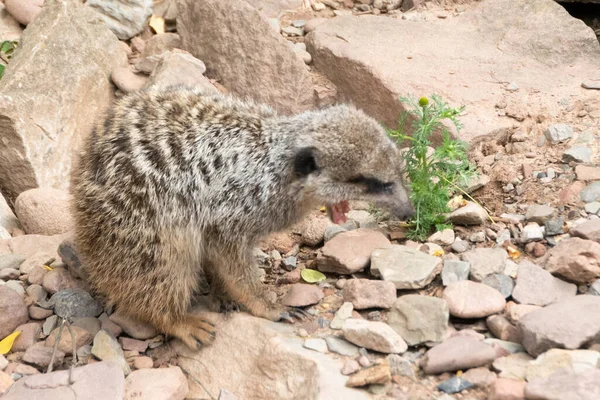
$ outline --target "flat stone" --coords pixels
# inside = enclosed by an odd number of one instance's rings
[[[594,202],[590,203],[586,203],[584,208],[587,213],[592,214],[597,214],[600,210],[600,202]]]
[[[356,357],[359,353],[359,348],[356,346],[344,340],[334,336],[328,336],[324,338],[330,352],[336,353],[342,355],[352,357]]]
[[[573,129],[571,125],[562,123],[556,123],[558,124],[553,124],[548,127],[544,133],[547,140],[554,144],[558,143],[563,142],[573,137]]]
[[[317,351],[321,353],[328,353],[328,347],[327,343],[324,339],[318,338],[309,338],[309,339],[304,340],[303,347],[307,348],[311,350]]]
[[[547,221],[551,219],[555,215],[557,211],[555,208],[545,205],[538,205],[534,204],[529,206],[525,215],[526,220],[529,222],[535,222],[539,224],[543,224]]]
[[[464,261],[469,263],[471,267],[470,274],[471,279],[475,281],[480,282],[489,275],[495,274],[503,272],[508,258],[508,253],[503,248],[477,248],[461,254],[461,259]]]
[[[142,89],[148,83],[148,79],[147,75],[135,73],[131,68],[132,67],[126,66],[128,67],[118,67],[114,69],[111,73],[111,78],[112,82],[116,85],[119,90],[124,93],[129,93],[137,91]]]
[[[448,286],[449,284],[464,280],[468,280],[471,268],[470,263],[463,261],[455,260],[451,260],[449,259],[444,261],[443,267],[441,272],[442,282],[444,286]]]
[[[470,281],[460,281],[447,286],[442,294],[442,298],[446,300],[448,304],[450,315],[461,318],[479,318],[488,316],[502,311],[506,303],[503,295],[493,288],[483,284]]]
[[[490,389],[488,400],[518,400],[525,399],[525,391],[526,383],[522,381],[500,378],[493,382]]]
[[[537,356],[551,348],[577,349],[594,339],[599,337],[600,333],[600,297],[588,295],[582,295],[569,298],[527,314],[519,321],[519,326],[523,334],[522,344],[530,355]]]
[[[311,76],[302,59],[279,33],[274,31],[269,23],[260,12],[245,2],[233,0],[211,0],[200,2],[193,0],[186,0],[178,2],[177,29],[183,43],[183,48],[199,59],[205,62],[209,72],[216,74],[220,81],[231,93],[243,98],[250,98],[258,102],[267,104],[282,113],[295,113],[311,109],[316,105]],[[233,42],[237,42],[237,46],[228,46]],[[220,29],[227,25],[229,29]]]
[[[25,257],[19,254],[6,254],[4,255],[0,255],[0,271],[6,269],[19,270],[21,264],[25,261]]]
[[[334,317],[330,325],[330,328],[336,330],[342,329],[344,325],[346,320],[352,317],[353,309],[353,305],[349,302],[345,302],[336,312]]]
[[[453,229],[444,229],[444,230],[436,232],[428,238],[428,242],[431,242],[440,245],[450,245],[454,243],[455,239],[455,234]]]
[[[455,376],[449,379],[444,381],[437,386],[437,389],[445,393],[453,394],[458,393],[469,388],[474,386],[473,383],[461,378]]]
[[[580,193],[580,198],[583,202],[588,203],[600,200],[600,182],[593,182],[583,189]]]
[[[600,181],[600,167],[596,166],[578,165],[575,167],[575,171],[578,181]]]
[[[45,319],[53,314],[53,310],[50,310],[35,306],[30,306],[29,309],[29,316],[31,319],[38,320],[45,320]]]
[[[75,338],[75,350],[85,345],[92,343],[93,337],[89,332],[82,328],[74,326],[71,329]],[[58,346],[58,349],[67,355],[73,355],[73,340],[70,333],[70,330],[65,327],[61,335]],[[48,347],[53,347],[57,339],[60,328],[55,328],[46,339],[45,344]]]
[[[371,263],[371,274],[375,276],[380,276],[383,280],[393,282],[397,289],[417,289],[422,288],[429,284],[441,270],[442,266],[442,261],[439,257],[435,257],[424,253],[416,249],[401,245],[393,245],[384,249],[377,249],[372,252]]]
[[[510,297],[514,288],[514,281],[507,275],[503,273],[489,275],[483,279],[482,283],[495,289],[498,291],[506,298]]]
[[[421,362],[421,367],[426,374],[437,374],[482,366],[490,363],[494,361],[496,354],[493,348],[479,340],[469,336],[456,336],[446,340],[440,344],[432,348],[426,353]]]
[[[26,351],[29,348],[35,344],[41,331],[41,324],[33,322],[35,323],[29,323],[18,326],[15,330],[21,331],[21,334],[17,337],[12,346],[11,351],[16,352]]]
[[[502,315],[490,315],[486,320],[486,324],[491,333],[497,338],[507,341],[514,342],[521,342],[521,334],[518,328],[514,325],[506,318]]]
[[[352,302],[354,309],[383,308],[388,309],[392,307],[396,298],[396,287],[393,282],[364,279],[353,279],[347,281],[342,292],[344,302]]]
[[[392,375],[406,376],[411,378],[415,378],[415,373],[413,369],[412,364],[409,360],[403,357],[396,354],[389,354],[386,358],[386,360],[390,366],[391,371]]]
[[[3,144],[0,150],[0,185],[7,201],[13,202],[22,191],[38,187],[68,189],[74,146],[90,132],[95,121],[113,99],[111,83],[108,77],[113,68],[126,65],[127,57],[117,39],[104,24],[94,23],[97,17],[78,0],[48,1],[35,20],[23,34],[19,43],[19,47],[6,70],[0,83],[0,91],[3,95],[0,115],[5,122],[2,131]],[[36,112],[29,118],[23,118],[23,110],[31,109],[31,104],[35,104]],[[54,71],[52,80],[47,78],[47,71]]]
[[[28,348],[23,355],[22,361],[35,366],[43,370],[47,369],[50,363],[52,356],[53,348],[47,347],[42,343],[38,343]],[[55,366],[61,365],[64,359],[65,354],[61,351],[57,349],[55,357]]]
[[[499,372],[499,378],[503,378],[517,380],[525,380],[527,368],[529,364],[533,359],[531,356],[526,353],[515,353],[496,359],[493,363],[493,369]]]
[[[186,398],[189,390],[187,378],[178,366],[165,368],[155,369],[143,369],[132,372],[125,380],[125,400],[140,400],[163,399],[176,400]]]
[[[148,87],[164,88],[177,85],[191,86],[200,89],[203,93],[212,94],[220,93],[217,89],[204,74],[206,67],[204,63],[190,54],[180,50],[173,50],[161,54],[156,66],[153,70],[148,81]]]
[[[351,231],[344,232],[337,235],[332,239],[326,242],[317,259],[317,265],[319,270],[323,272],[332,272],[340,274],[351,274],[359,271],[367,267],[371,259],[371,254],[377,249],[390,247],[391,243],[381,232],[373,230],[363,229],[359,229]]]
[[[525,388],[525,398],[530,399],[561,400],[563,399],[582,400],[592,400],[600,398],[600,385],[597,384],[600,380],[600,369],[592,369],[579,373],[563,369],[546,378],[538,378],[529,382]]]
[[[400,297],[395,301],[389,314],[387,323],[411,346],[427,342],[441,342],[444,338],[448,328],[449,313],[447,301],[439,298],[419,295],[405,295]]]
[[[561,280],[553,276],[547,271],[525,259],[519,265],[518,273],[515,286],[512,295],[517,303],[541,306],[545,306],[567,298],[574,297],[577,291],[576,285]]]
[[[458,253],[462,253],[468,250],[469,250],[470,246],[469,242],[465,240],[462,240],[458,239],[452,244],[451,248],[454,252]]]
[[[50,294],[54,294],[61,291],[69,289],[75,289],[80,288],[84,285],[82,281],[75,278],[69,271],[64,268],[60,267],[56,267],[46,273],[43,277],[42,284],[43,288],[49,292]]]
[[[58,321],[58,316],[54,315],[49,316],[51,317],[46,318],[45,322],[43,323],[42,330],[45,336],[49,336],[52,331],[54,330],[57,325]]]
[[[518,353],[526,351],[524,347],[519,343],[514,341],[498,339],[494,338],[487,338],[483,340],[485,343],[490,345],[495,348],[500,348],[510,354]]]
[[[118,2],[103,0],[88,0],[86,5],[92,9],[113,33],[121,40],[128,40],[142,32],[145,23],[152,14],[152,0],[130,0],[125,2],[119,1]]]
[[[563,152],[562,157],[563,161],[568,162],[574,161],[575,162],[587,163],[591,162],[592,151],[589,147],[580,145],[578,146],[574,146],[570,148]]]
[[[352,318],[347,320],[342,330],[345,339],[359,346],[384,353],[402,353],[406,351],[408,347],[405,341],[388,325],[382,322],[377,322],[355,319]]]
[[[377,364],[359,371],[352,375],[350,377],[346,383],[347,387],[359,387],[376,384],[385,385],[391,381],[391,372],[390,367],[386,362],[381,364]]]
[[[572,228],[569,233],[572,236],[590,240],[600,243],[600,219],[593,219],[578,225]]]
[[[536,378],[546,378],[563,368],[571,370],[577,373],[596,368],[600,359],[600,353],[592,350],[575,350],[551,349],[540,355],[534,360],[529,363],[526,372],[526,378],[529,382]]]
[[[51,235],[61,234],[73,229],[74,223],[70,211],[71,196],[69,191],[49,188],[37,188],[23,191],[17,198],[15,202],[15,212],[26,233],[30,234]]]
[[[600,277],[600,244],[593,241],[579,238],[568,238],[560,241],[557,245],[550,249],[546,255],[540,262],[548,272],[579,284],[591,283]],[[589,224],[581,230],[593,236],[592,232],[594,228],[591,228]]]
[[[287,293],[282,299],[282,304],[286,306],[299,307],[303,307],[319,303],[319,301],[323,299],[324,295],[321,289],[316,286],[298,283],[291,286]]]
[[[472,202],[468,202],[466,205],[452,212],[448,218],[451,222],[457,225],[480,225],[484,223],[487,219],[487,215],[482,207]]]
[[[461,377],[467,381],[472,383],[478,387],[484,388],[492,384],[497,379],[497,375],[486,367],[478,367],[470,369],[464,373]]]
[[[523,228],[520,239],[522,243],[528,243],[534,241],[539,241],[544,239],[544,234],[542,228],[536,223],[530,223]]]
[[[149,324],[143,322],[119,313],[115,313],[110,316],[110,320],[119,326],[130,336],[136,339],[144,340],[149,339],[155,337],[158,333],[154,327]]]
[[[124,356],[123,351],[117,341],[104,331],[100,330],[93,339],[93,346],[91,350],[92,354],[100,360],[113,363],[119,366],[125,375],[129,374],[131,370]]]
[[[6,287],[6,285],[0,285],[0,340],[12,333],[18,326],[27,322],[28,318],[28,311],[23,299],[23,297],[10,288]]]
[[[119,343],[124,351],[136,351],[140,353],[145,352],[148,347],[148,342],[130,338],[124,337],[119,337]]]
[[[106,400],[122,400],[125,389],[125,380],[122,372],[119,367],[105,362],[98,362],[73,369],[73,384],[69,384],[69,370],[58,371],[47,374],[39,374],[24,377],[16,382],[4,396],[2,400],[42,399],[55,400],[89,399],[92,392],[94,398]]]

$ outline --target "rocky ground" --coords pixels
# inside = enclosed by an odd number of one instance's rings
[[[5,0],[0,12],[0,38],[19,42],[0,83],[0,395],[7,399],[386,399],[597,400],[600,395],[600,52],[595,32],[552,0],[421,1],[413,0],[281,0],[154,0],[119,1],[101,0]],[[97,117],[116,97],[147,86],[183,83],[267,102],[282,113],[293,113],[338,102],[352,102],[392,128],[403,108],[398,96],[440,94],[452,104],[467,106],[463,131],[454,134],[470,143],[470,156],[481,175],[467,189],[477,202],[459,202],[450,217],[455,228],[435,233],[424,244],[407,240],[405,228],[364,204],[354,202],[345,225],[333,225],[319,209],[290,231],[266,238],[255,252],[260,272],[277,302],[306,309],[311,317],[293,324],[274,323],[239,312],[210,315],[219,325],[215,343],[197,352],[109,308],[90,290],[72,244],[68,184],[72,153]],[[307,282],[303,269],[322,271],[327,278],[315,283]],[[577,15],[597,29],[597,16]],[[53,372],[46,373],[54,351]]]

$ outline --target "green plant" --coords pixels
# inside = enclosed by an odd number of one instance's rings
[[[9,60],[11,59],[15,49],[17,48],[18,42],[16,41],[4,41],[0,43],[0,78],[3,76],[5,69],[8,64]]]
[[[389,132],[390,137],[401,143],[409,143],[404,155],[405,166],[411,190],[411,199],[417,212],[410,222],[410,229],[407,236],[412,239],[423,240],[435,229],[441,230],[451,226],[446,221],[446,214],[450,211],[448,203],[454,192],[463,191],[459,188],[475,175],[474,168],[468,159],[466,145],[463,141],[452,139],[449,132],[441,122],[448,119],[459,131],[462,127],[458,118],[465,107],[451,108],[436,95],[432,95],[430,100],[424,97],[417,100],[412,97],[400,98],[409,108],[401,117],[398,128]],[[431,139],[432,134],[441,134],[442,143],[434,148]],[[413,134],[409,136],[405,131],[409,118],[414,119],[410,125]]]

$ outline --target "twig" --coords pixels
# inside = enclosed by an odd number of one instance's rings
[[[73,355],[69,372],[69,383],[72,384],[74,383],[73,378],[73,374],[74,366],[77,362],[77,355],[76,350],[77,352],[76,343],[76,338],[74,334],[70,323],[66,322],[69,332],[71,336],[72,344],[72,349]]]
[[[53,365],[58,347],[59,342],[61,337],[65,322],[65,318],[62,318],[58,333],[56,338],[55,339],[55,343],[53,347],[53,350],[49,366],[46,373],[51,373],[53,369]]]

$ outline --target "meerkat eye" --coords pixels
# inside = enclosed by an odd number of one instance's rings
[[[297,176],[303,177],[308,175],[318,170],[319,169],[316,162],[314,154],[314,148],[303,148],[295,155],[294,164],[294,171]]]
[[[389,194],[393,193],[394,186],[394,182],[382,182],[380,179],[365,177],[361,175],[347,181],[350,183],[356,184],[360,184],[366,186],[366,192],[370,194]]]

